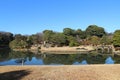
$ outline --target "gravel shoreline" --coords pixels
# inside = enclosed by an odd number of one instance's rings
[[[114,64],[110,65],[104,64],[105,65],[99,64],[101,65],[70,65],[54,66],[38,66],[34,65],[28,66],[0,66],[0,80],[120,80],[120,64]]]

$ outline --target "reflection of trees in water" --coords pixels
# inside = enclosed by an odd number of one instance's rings
[[[76,62],[80,63],[85,60],[87,60],[85,61],[89,64],[105,64],[105,61],[108,57],[109,56],[111,55],[96,54],[46,54],[46,58],[43,58],[44,65],[45,64],[72,64]],[[112,56],[110,57],[114,60],[118,60],[114,62],[118,62],[119,61],[120,63],[120,56],[118,57],[119,56],[116,57]]]
[[[43,59],[44,64],[72,64],[74,61],[74,56],[77,56],[73,54],[74,55],[68,54],[46,54],[46,58]]]
[[[37,60],[40,60],[44,58],[43,55],[45,54],[37,54],[35,55],[34,55]]]
[[[43,59],[44,64],[69,64],[70,65],[70,64],[73,64],[74,62],[78,61],[78,62],[81,62],[83,60],[84,57],[81,56],[81,54],[50,54],[50,55],[48,54],[48,55],[46,55],[46,58]],[[81,56],[81,57],[80,56]]]
[[[15,59],[15,62],[18,63],[24,63],[28,60],[31,61],[33,56],[33,53],[31,52],[24,52],[16,51],[12,51],[9,53],[9,57],[12,59]]]
[[[9,55],[10,49],[9,48],[5,49],[7,48],[3,49],[0,49],[0,62],[7,60],[10,60]]]
[[[115,57],[114,56],[107,54],[97,54],[92,53],[88,54],[83,54],[79,55],[79,56],[77,60],[79,62],[84,61],[82,60],[86,60],[88,64],[105,64],[105,60],[110,56],[114,61],[115,59],[114,60]],[[120,59],[120,58],[119,57],[119,59]]]
[[[104,64],[106,59],[109,58],[107,57],[111,55],[107,54],[103,54],[91,53],[93,52],[86,54],[46,54],[48,53],[42,54],[35,54],[31,52],[27,52],[15,51],[5,50],[7,49],[0,51],[0,62],[5,61],[7,61],[11,59],[15,59],[15,62],[19,64],[20,62],[21,64],[23,60],[24,64],[26,61],[32,61],[32,58],[35,57],[35,59],[39,60],[43,60],[44,65],[45,64],[49,64],[47,65],[52,64],[66,64],[71,65],[76,62],[81,63],[85,60],[88,64]],[[120,56],[116,55],[112,56],[111,57],[115,62],[116,63],[120,63]]]
[[[111,48],[107,47],[109,48],[105,48],[101,49],[103,48],[98,48],[97,52],[99,53],[106,54],[112,54],[113,53],[112,48]]]
[[[115,61],[113,60],[111,56],[110,56],[105,60],[105,64],[114,64]]]
[[[19,58],[14,61],[18,64],[20,64],[24,65],[24,64],[27,60],[23,58]]]
[[[24,62],[28,60],[31,61],[33,56],[35,55],[31,52],[26,52],[16,51],[4,50],[6,51],[2,50],[0,53],[0,61],[3,62],[1,61],[6,61],[12,59],[16,59],[16,61],[14,61],[18,63],[21,62],[21,59],[24,59]]]
[[[105,63],[105,59],[108,57],[103,55],[99,54],[94,56],[92,54],[89,58],[88,56],[88,59],[85,59],[89,62],[87,63],[94,64],[104,64]]]
[[[120,55],[113,55],[115,56],[111,58],[113,58],[114,61],[115,59],[115,64],[116,64],[120,63]]]

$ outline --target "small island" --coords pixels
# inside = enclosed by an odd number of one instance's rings
[[[0,48],[7,47],[8,47],[13,50],[18,51],[33,51],[50,52],[57,52],[61,51],[66,52],[76,51],[86,52],[84,51],[88,52],[100,49],[104,50],[103,49],[106,47],[112,49],[112,52],[115,53],[119,53],[120,47],[120,42],[119,44],[120,38],[119,40],[120,34],[120,30],[116,30],[114,33],[110,33],[106,32],[105,31],[103,27],[100,27],[96,25],[90,25],[85,29],[87,30],[83,31],[80,29],[75,30],[70,28],[65,28],[64,27],[63,32],[56,32],[52,30],[45,30],[42,32],[30,35],[13,34],[9,32],[0,32],[1,35],[0,42],[1,43]]]

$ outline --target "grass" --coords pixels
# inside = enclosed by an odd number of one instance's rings
[[[73,65],[57,66],[0,66],[0,80],[120,80],[120,65],[118,64],[114,64],[116,65]]]

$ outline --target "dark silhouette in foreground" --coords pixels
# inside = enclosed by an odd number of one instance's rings
[[[20,80],[25,76],[29,75],[30,73],[30,71],[22,70],[16,70],[18,71],[13,71],[2,73],[0,73],[0,80]]]

